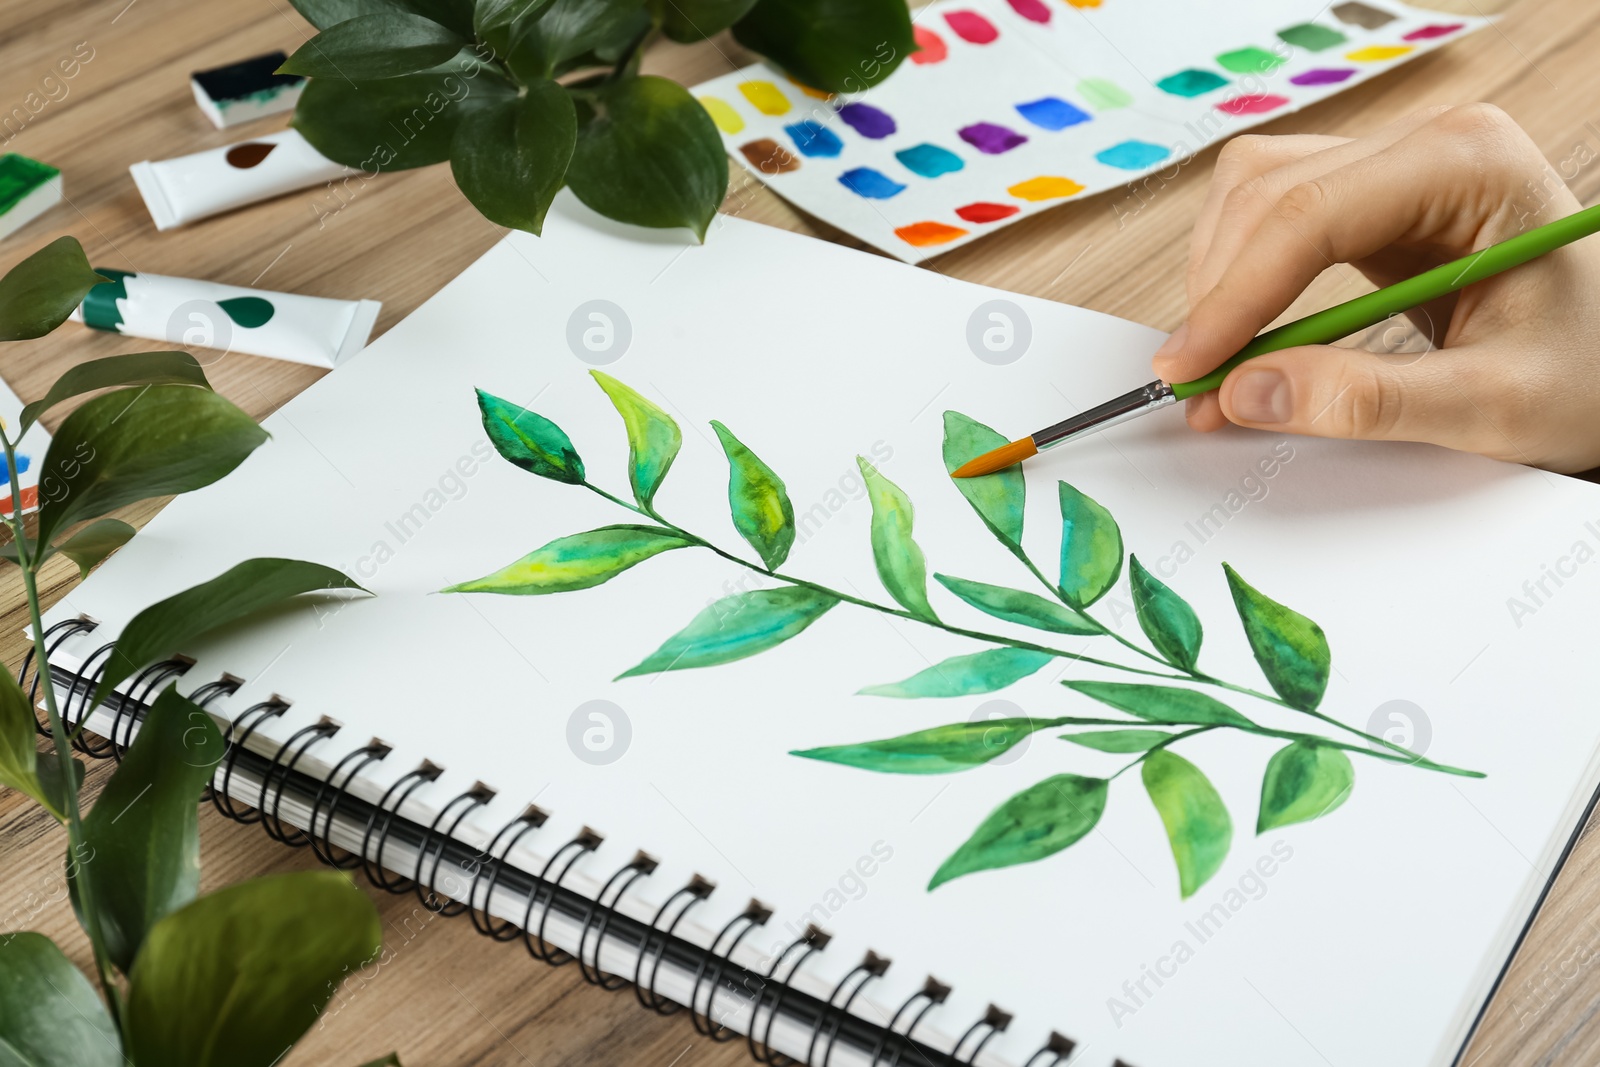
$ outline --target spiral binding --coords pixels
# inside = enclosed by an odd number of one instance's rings
[[[290,703],[276,696],[246,708],[228,723],[226,746],[207,798],[220,815],[244,826],[259,822],[269,838],[291,847],[310,847],[323,863],[342,869],[361,868],[371,884],[395,895],[413,891],[425,907],[443,916],[467,915],[477,931],[497,942],[521,938],[530,955],[554,967],[577,961],[584,981],[612,992],[630,986],[642,1007],[664,1016],[686,1009],[697,1032],[721,1043],[741,1036],[721,1023],[718,1002],[743,993],[750,1024],[744,1038],[753,1061],[771,1067],[829,1067],[841,1039],[870,1054],[870,1067],[897,1067],[909,1057],[925,1067],[972,1067],[985,1047],[1010,1024],[1011,1016],[992,1004],[946,1054],[915,1040],[914,1030],[949,997],[950,988],[930,977],[882,1026],[868,1022],[850,1011],[864,989],[886,973],[891,961],[871,951],[821,999],[795,989],[794,980],[809,959],[826,948],[831,935],[813,924],[783,948],[760,975],[732,959],[742,943],[771,919],[773,910],[754,898],[703,947],[676,935],[679,925],[717,889],[699,874],[667,897],[648,922],[632,918],[617,907],[633,886],[658,870],[658,860],[642,852],[609,876],[593,899],[563,885],[568,876],[603,843],[603,835],[587,827],[554,851],[537,875],[511,864],[507,858],[527,837],[543,829],[549,814],[531,804],[497,831],[483,850],[473,850],[454,837],[464,819],[496,795],[480,782],[449,800],[426,827],[398,814],[412,793],[439,778],[443,769],[427,761],[398,777],[375,804],[360,800],[349,787],[366,769],[390,756],[391,746],[376,738],[342,755],[323,780],[297,770],[302,758],[341,731],[342,723],[326,718],[297,730],[269,757],[247,746],[261,725],[285,714]],[[50,668],[53,683],[67,692],[60,706],[63,725],[78,734],[73,744],[87,756],[121,760],[159,687],[188,671],[194,662],[178,656],[152,665],[135,675],[125,694],[108,699],[113,722],[99,741],[89,742],[80,728],[94,709],[91,700],[116,646],[110,643],[97,647],[77,673]],[[781,1054],[769,1042],[780,1015],[807,1028],[807,1051],[803,1062]],[[638,951],[632,977],[602,972],[599,965],[608,936]],[[1072,1056],[1075,1042],[1055,1032],[1024,1067],[1059,1067]],[[66,641],[96,629],[95,621],[80,617],[55,624],[44,633],[47,659]],[[557,913],[579,924],[578,952],[568,953],[546,940],[547,923]],[[686,1004],[668,999],[655,988],[665,961],[692,978]],[[225,676],[197,687],[188,698],[204,707],[240,689],[241,680]],[[488,907],[497,890],[525,898],[521,924],[494,917]],[[361,826],[361,852],[345,852],[331,840],[342,810],[347,825]],[[305,830],[286,825],[280,812],[286,794],[293,794],[311,810]],[[233,797],[241,763],[261,784],[253,806],[240,806]],[[414,850],[416,859],[407,877],[382,861],[392,841]],[[445,865],[470,877],[462,894],[443,893],[437,883]],[[19,679],[35,700],[41,673],[30,651]]]

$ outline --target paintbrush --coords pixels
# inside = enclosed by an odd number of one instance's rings
[[[1062,421],[972,459],[952,472],[954,478],[968,478],[993,473],[1054,447],[1191,397],[1218,389],[1230,371],[1255,356],[1296,346],[1329,344],[1406,311],[1510,269],[1567,244],[1600,231],[1600,208],[1598,204],[1397,283],[1262,333],[1213,371],[1193,381],[1170,384],[1159,379]]]

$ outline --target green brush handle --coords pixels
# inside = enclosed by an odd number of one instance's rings
[[[1255,356],[1296,346],[1328,344],[1379,323],[1400,312],[1409,310],[1505,271],[1579,239],[1600,232],[1600,205],[1596,205],[1390,286],[1261,333],[1236,354],[1206,376],[1171,387],[1178,400],[1217,389],[1231,370]]]

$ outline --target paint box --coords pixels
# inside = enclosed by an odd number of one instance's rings
[[[16,153],[0,154],[0,239],[8,236],[62,200],[63,188],[61,172],[56,168]]]
[[[217,128],[228,128],[267,116],[291,111],[295,106],[306,82],[302,76],[278,74],[277,70],[287,59],[285,52],[277,51],[239,62],[191,74],[191,86],[198,105]]]
[[[256,355],[331,369],[366,345],[382,303],[369,300],[351,301],[251,289],[205,281],[98,268],[100,274],[113,280],[94,286],[70,317],[95,329],[181,345]]]
[[[355,172],[322,156],[296,131],[291,129],[248,141],[162,161],[142,161],[128,168],[158,230],[163,231],[240,207],[345,177]]]

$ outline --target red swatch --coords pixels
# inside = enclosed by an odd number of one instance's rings
[[[970,43],[982,45],[995,41],[1000,36],[994,25],[981,15],[972,11],[962,10],[949,12],[943,16],[951,29],[964,40]]]
[[[919,50],[911,53],[910,57],[913,63],[921,65],[935,64],[947,59],[949,49],[938,35],[920,26],[913,25],[914,40]]]
[[[1040,0],[1008,0],[1013,10],[1020,16],[1036,23],[1045,24],[1049,22],[1052,14],[1050,9]]]
[[[1279,108],[1289,103],[1288,98],[1280,95],[1266,94],[1252,94],[1235,97],[1215,105],[1218,110],[1235,115],[1259,114]]]
[[[1442,37],[1456,32],[1463,28],[1463,24],[1457,23],[1455,24],[1432,24],[1418,29],[1404,35],[1404,39],[1408,41],[1426,40]]]
[[[26,512],[36,509],[39,503],[37,486],[23,487],[21,494],[22,509]],[[9,514],[14,510],[11,496],[7,495],[4,499],[0,499],[0,513]]]
[[[1017,214],[1020,210],[1018,206],[986,202],[975,202],[956,209],[956,214],[965,221],[976,223],[988,223],[997,221]]]

